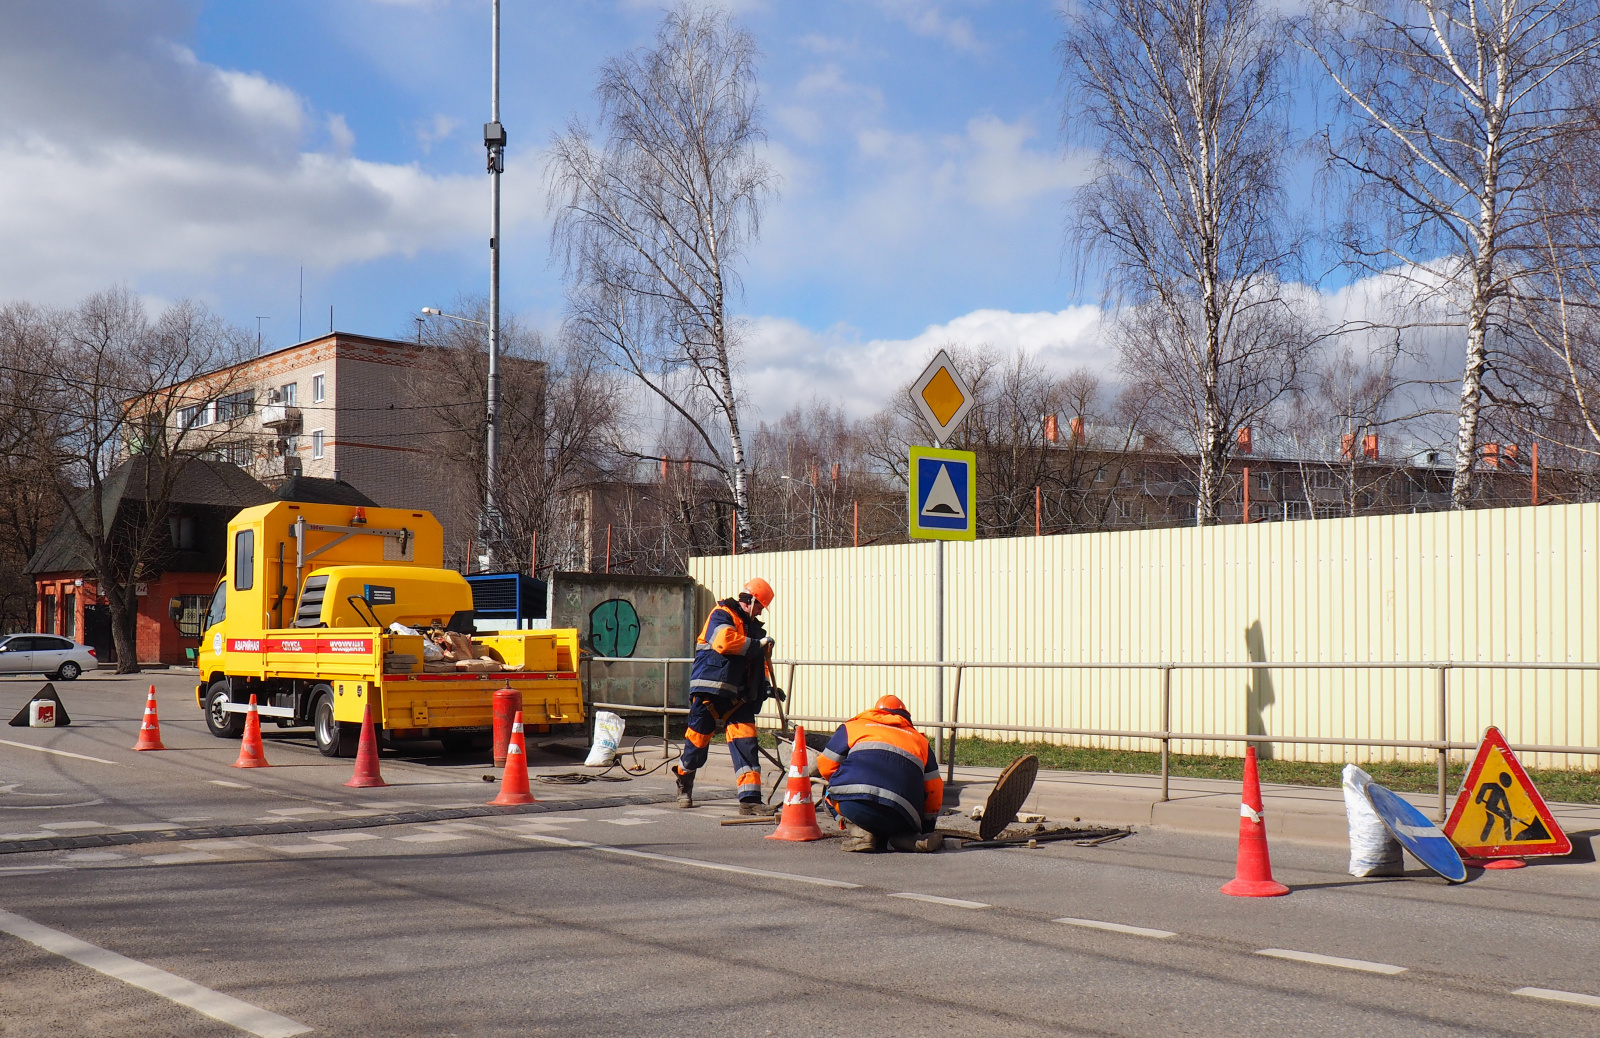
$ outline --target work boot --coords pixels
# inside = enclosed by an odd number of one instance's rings
[[[942,850],[943,842],[943,835],[937,832],[929,834],[899,833],[889,838],[889,844],[892,849],[899,852],[933,853]]]
[[[762,816],[769,817],[777,814],[779,809],[778,805],[770,805],[760,801],[750,801],[740,800],[739,805],[739,816]]]
[[[695,777],[695,771],[685,771],[674,764],[673,770],[676,779],[677,793],[677,805],[681,808],[693,808],[693,789]]]
[[[875,835],[853,823],[846,822],[846,835],[841,844],[841,850],[847,852],[875,853],[881,849],[879,838]]]

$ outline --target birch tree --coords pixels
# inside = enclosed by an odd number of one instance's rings
[[[1085,0],[1070,10],[1062,46],[1067,92],[1066,124],[1099,147],[1097,176],[1077,195],[1073,238],[1109,262],[1107,281],[1130,307],[1117,339],[1123,370],[1164,390],[1163,404],[1152,413],[1177,425],[1198,457],[1196,522],[1204,526],[1218,522],[1237,430],[1291,389],[1308,344],[1277,280],[1295,250],[1282,236],[1280,174],[1287,139],[1282,78],[1284,28],[1265,4],[1254,0]]]
[[[577,121],[553,142],[549,198],[556,215],[553,240],[566,262],[570,316],[575,329],[632,376],[669,412],[691,425],[713,457],[739,514],[739,540],[750,547],[748,462],[735,377],[735,325],[728,306],[739,287],[738,263],[758,233],[760,212],[775,188],[776,176],[756,151],[765,138],[759,118],[755,40],[721,13],[684,4],[662,18],[653,46],[613,58],[603,66],[596,92],[600,107],[596,138]]]
[[[1451,506],[1462,510],[1472,502],[1483,410],[1493,398],[1498,348],[1522,280],[1540,273],[1538,184],[1552,149],[1569,136],[1581,117],[1576,98],[1600,46],[1596,0],[1331,0],[1324,17],[1309,23],[1300,38],[1330,76],[1350,118],[1343,134],[1329,136],[1330,159],[1359,178],[1359,198],[1382,216],[1368,223],[1355,221],[1345,243],[1358,261],[1439,294],[1464,332],[1464,361],[1456,407]]]

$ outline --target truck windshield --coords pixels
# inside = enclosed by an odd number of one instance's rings
[[[205,625],[207,629],[215,625],[222,623],[225,617],[226,583],[218,585],[211,601],[206,618]]]

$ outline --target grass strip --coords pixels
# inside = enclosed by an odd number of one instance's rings
[[[1041,769],[1122,774],[1160,774],[1160,753],[1065,746],[1040,742],[1009,742],[963,737],[956,744],[956,764],[965,766],[1003,767],[1021,755],[1032,753],[1038,757]],[[1528,774],[1546,800],[1573,803],[1600,803],[1600,772],[1527,768]],[[1343,764],[1267,759],[1258,760],[1262,782],[1336,788],[1341,785]],[[1360,764],[1376,781],[1396,791],[1425,793],[1437,790],[1436,764],[1390,761],[1371,761]],[[1243,758],[1172,753],[1168,772],[1175,777],[1242,780]],[[1452,761],[1447,764],[1447,790],[1457,792],[1470,761]]]

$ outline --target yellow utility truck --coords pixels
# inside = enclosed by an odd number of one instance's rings
[[[384,742],[436,738],[454,753],[486,742],[492,729],[492,693],[507,686],[521,692],[525,722],[533,732],[584,721],[578,670],[578,638],[576,630],[474,631],[472,593],[464,576],[443,566],[442,526],[427,511],[281,501],[242,510],[229,525],[227,569],[211,601],[197,658],[201,677],[195,696],[213,734],[224,739],[241,735],[250,695],[257,696],[260,713],[284,727],[311,725],[320,751],[327,756],[353,756],[367,706]],[[452,642],[444,651],[430,642]]]

